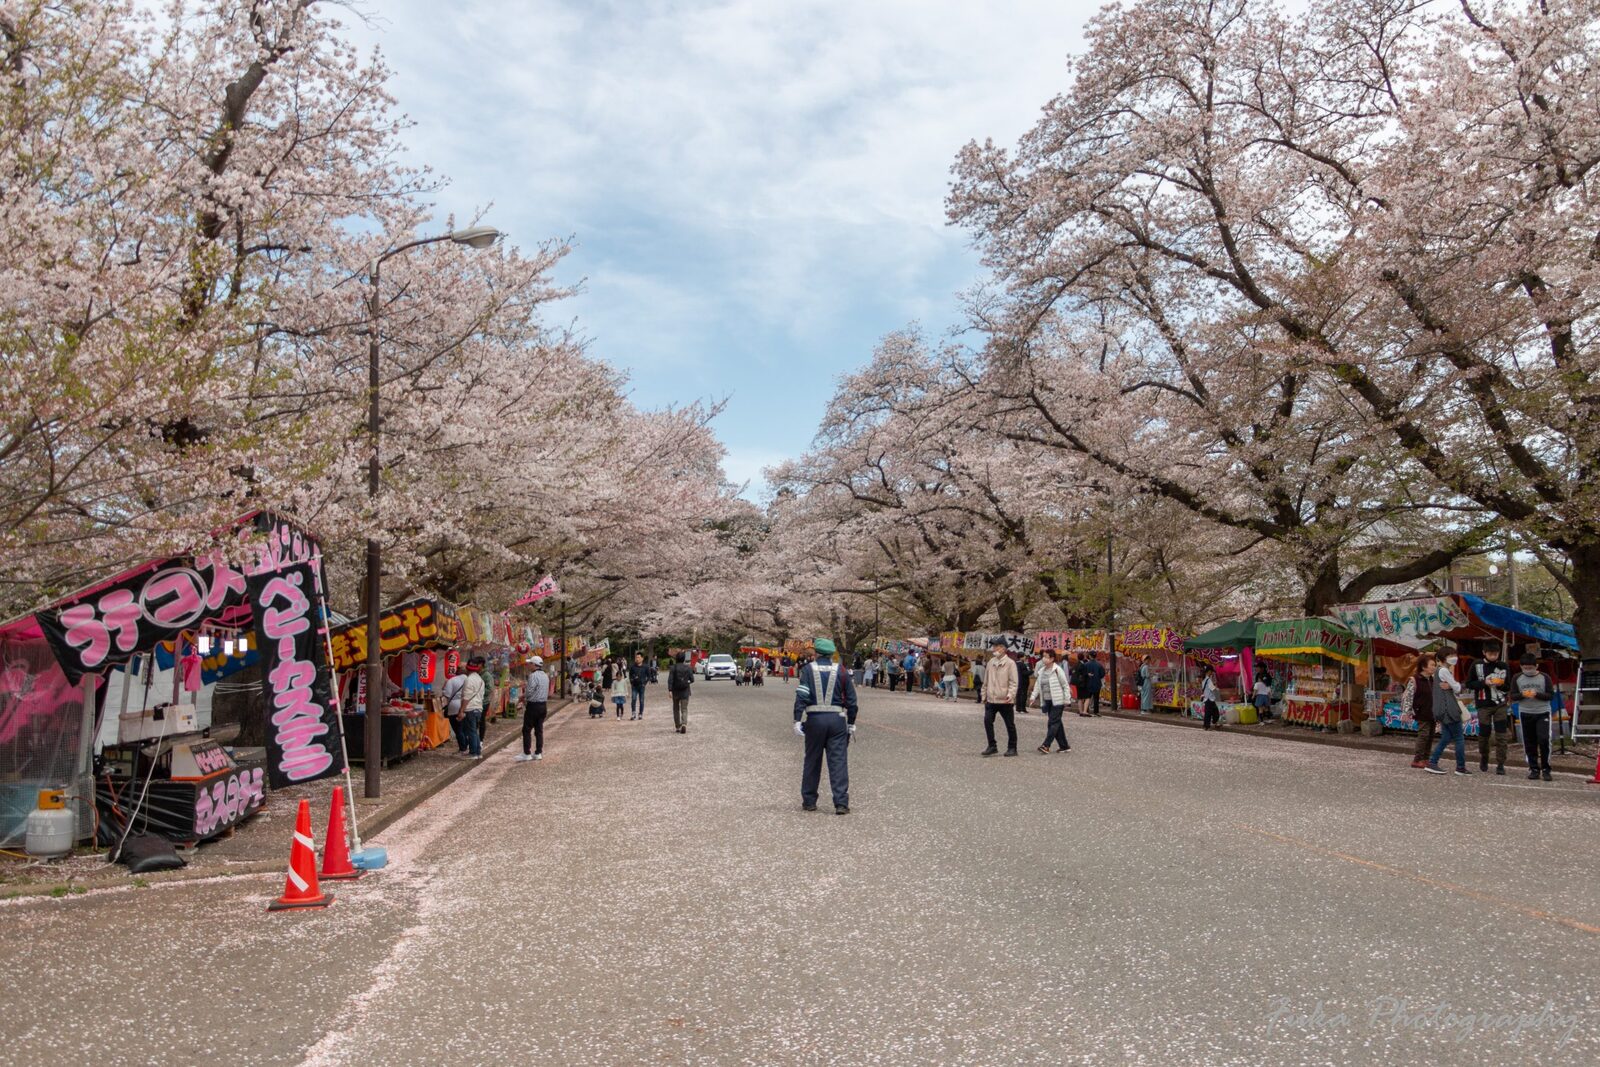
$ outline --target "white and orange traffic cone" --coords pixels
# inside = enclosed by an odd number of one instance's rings
[[[320,891],[316,869],[315,845],[311,833],[310,806],[308,799],[300,799],[284,894],[268,906],[269,911],[326,907],[334,901],[333,894],[325,894]]]
[[[322,865],[319,877],[323,880],[355,880],[367,873],[352,866],[346,835],[343,787],[337,784],[332,791],[330,817],[325,839]]]

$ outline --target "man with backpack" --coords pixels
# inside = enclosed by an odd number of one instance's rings
[[[688,662],[687,653],[679,652],[669,672],[667,684],[671,699],[673,717],[676,733],[687,734],[688,704],[694,674],[693,668]]]
[[[1517,696],[1529,779],[1553,780],[1550,765],[1550,725],[1553,697],[1555,689],[1551,678],[1539,669],[1535,661],[1523,659],[1520,664],[1520,671],[1510,684]]]

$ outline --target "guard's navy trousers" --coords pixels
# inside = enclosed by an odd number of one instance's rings
[[[848,806],[848,775],[847,748],[849,737],[846,716],[841,712],[818,711],[807,714],[804,720],[805,752],[801,788],[803,804],[811,806],[817,803],[823,759],[826,754],[829,780],[835,807]]]

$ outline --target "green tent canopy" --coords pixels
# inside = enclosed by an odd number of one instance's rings
[[[1186,640],[1184,644],[1185,649],[1239,649],[1255,647],[1257,630],[1261,620],[1254,618],[1244,620],[1226,623]]]
[[[1258,627],[1255,652],[1258,656],[1303,663],[1313,663],[1324,657],[1352,665],[1360,663],[1365,657],[1365,642],[1339,623],[1321,617],[1263,622]]]

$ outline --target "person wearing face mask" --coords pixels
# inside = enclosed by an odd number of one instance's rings
[[[1455,748],[1456,768],[1455,773],[1460,776],[1470,775],[1465,762],[1464,717],[1459,698],[1461,686],[1453,674],[1460,658],[1452,651],[1446,654],[1444,662],[1435,673],[1433,689],[1433,712],[1439,727],[1439,737],[1426,767],[1427,772],[1441,775],[1447,773],[1438,766],[1438,761],[1445,748],[1453,742]]]
[[[1411,711],[1419,729],[1411,766],[1417,769],[1426,768],[1437,730],[1433,709],[1433,691],[1436,660],[1432,654],[1424,653],[1419,656],[1413,676],[1407,683],[1402,696],[1402,708]]]
[[[1500,660],[1499,644],[1485,644],[1482,658],[1470,667],[1469,680],[1478,714],[1479,731],[1478,744],[1481,772],[1488,772],[1491,744],[1494,750],[1497,775],[1504,775],[1507,741],[1511,728],[1506,696],[1507,665]]]
[[[1530,780],[1542,777],[1545,782],[1553,780],[1550,765],[1550,724],[1554,686],[1550,677],[1539,669],[1535,661],[1526,658],[1520,662],[1520,671],[1511,682],[1511,689],[1518,697],[1518,710],[1523,732],[1523,739]]]

